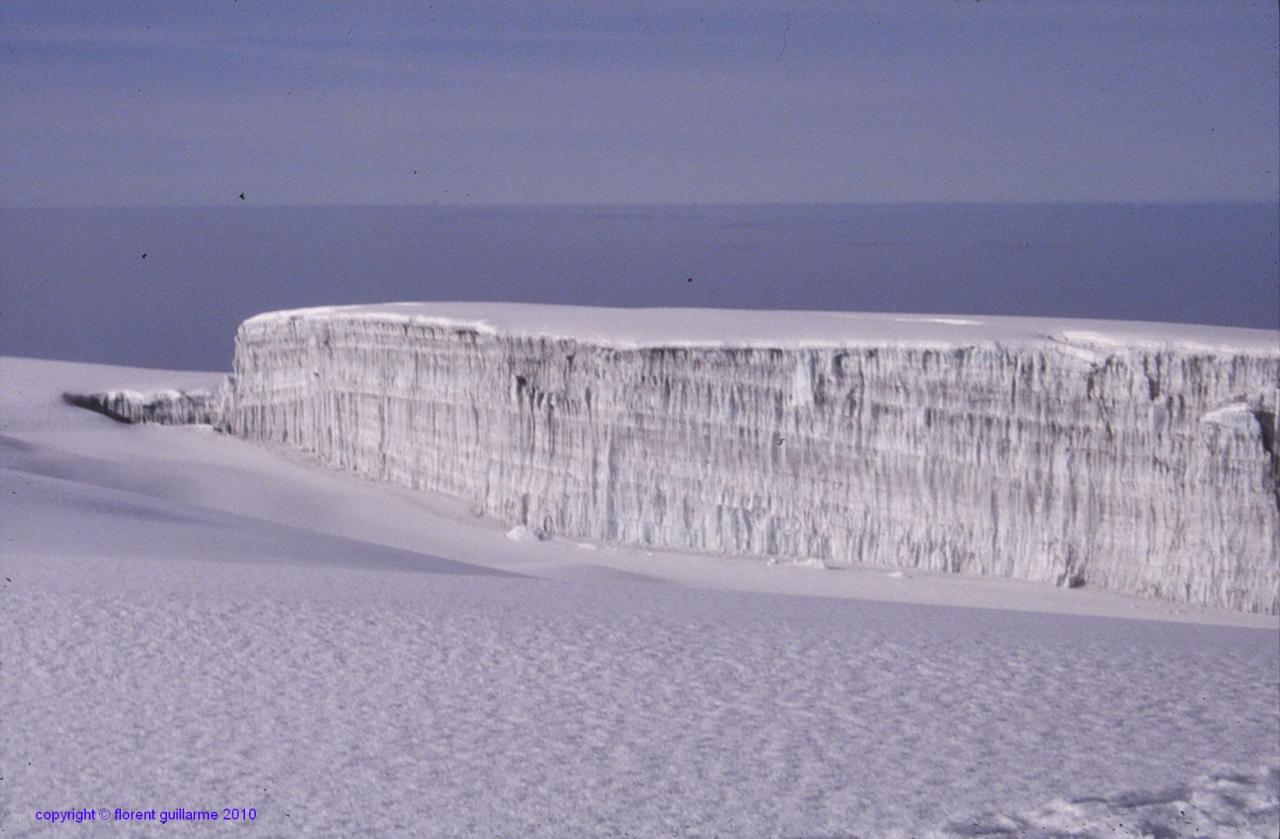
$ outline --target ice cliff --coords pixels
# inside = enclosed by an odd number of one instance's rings
[[[1262,330],[1129,323],[822,313],[612,309],[452,303],[330,308],[271,313],[245,321],[236,338],[235,373],[220,425],[243,437],[294,446],[328,464],[367,476],[472,499],[478,512],[549,535],[697,551],[818,558],[830,564],[862,564],[994,575],[1112,589],[1192,603],[1276,614],[1280,609],[1280,497],[1276,441],[1280,396],[1280,334]]]

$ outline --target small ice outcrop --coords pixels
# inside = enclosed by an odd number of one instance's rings
[[[542,533],[522,524],[511,528],[506,533],[506,538],[512,541],[519,542],[544,541],[549,537]]]
[[[230,391],[229,382],[220,387],[184,390],[168,389],[150,391],[116,390],[83,393],[69,392],[63,394],[63,399],[69,404],[99,413],[124,423],[150,423],[168,425],[220,425],[224,415],[224,407]]]
[[[818,558],[811,557],[793,558],[785,558],[773,557],[768,560],[767,565],[772,566],[781,566],[795,568],[817,569],[828,570],[830,567],[825,560]]]

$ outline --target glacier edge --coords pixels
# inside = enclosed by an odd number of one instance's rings
[[[1280,614],[1280,487],[1275,443],[1280,405],[1280,340],[1263,330],[1015,319],[661,310],[662,314],[562,307],[443,303],[324,308],[260,315],[243,323],[236,336],[235,370],[216,403],[215,425],[238,436],[295,447],[324,463],[368,477],[469,498],[479,512],[540,534],[682,550],[818,559],[829,565],[867,565],[1003,576],[1109,589],[1214,607]]]

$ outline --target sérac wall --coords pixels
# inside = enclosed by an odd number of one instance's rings
[[[1267,331],[992,318],[976,320],[878,315],[599,310],[484,304],[398,304],[271,313],[243,323],[236,338],[235,369],[218,424],[243,437],[296,447],[327,464],[372,478],[472,499],[478,512],[552,536],[718,553],[821,558],[829,564],[861,564],[992,575],[1093,586],[1193,603],[1274,614],[1280,611],[1280,501],[1276,441],[1280,386],[1280,347]]]

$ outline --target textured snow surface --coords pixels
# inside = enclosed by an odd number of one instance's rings
[[[564,541],[518,541],[433,494],[363,480],[202,428],[123,425],[64,404],[59,393],[114,381],[142,389],[189,376],[0,358],[0,726],[0,830],[7,836],[47,835],[36,809],[256,806],[258,831],[269,836],[653,836],[966,835],[977,825],[1013,825],[1023,834],[1139,835],[1126,812],[1153,826],[1182,825],[1183,809],[1201,835],[1274,836],[1275,767],[1280,763],[1280,628],[1273,617],[1191,609],[1088,589],[1067,590],[1015,581],[808,567],[605,547],[588,551]],[[1160,618],[1176,607],[1191,624],[1070,614],[1079,610]],[[169,835],[183,827],[138,825],[130,834]],[[958,591],[970,603],[1003,609],[944,606]]]
[[[596,309],[505,304],[440,303],[310,309],[260,315],[245,322],[237,334],[234,386],[224,424],[242,437],[292,445],[327,464],[371,477],[469,499],[477,511],[545,535],[682,550],[788,557],[832,565],[873,565],[1098,586],[1178,601],[1274,614],[1280,611],[1280,495],[1275,442],[1280,405],[1280,336],[1269,331],[1159,324],[798,312]]]
[[[254,596],[228,580],[235,567],[178,566],[210,592],[65,592],[23,573],[4,586],[4,660],[22,662],[20,682],[0,696],[0,710],[17,725],[6,745],[7,835],[35,835],[31,810],[59,806],[208,806],[233,801],[256,807],[268,835],[773,836],[957,833],[998,813],[1035,828],[1114,827],[1128,814],[1114,799],[1148,802],[1222,762],[1249,772],[1277,749],[1275,636],[1100,620],[700,592],[635,583],[558,583],[416,571],[313,574],[305,564],[251,577],[265,592]],[[1275,837],[1274,791],[1260,782],[1245,796],[1206,803],[1187,790],[1199,835],[1226,835],[1214,825],[1253,824],[1243,835]]]

